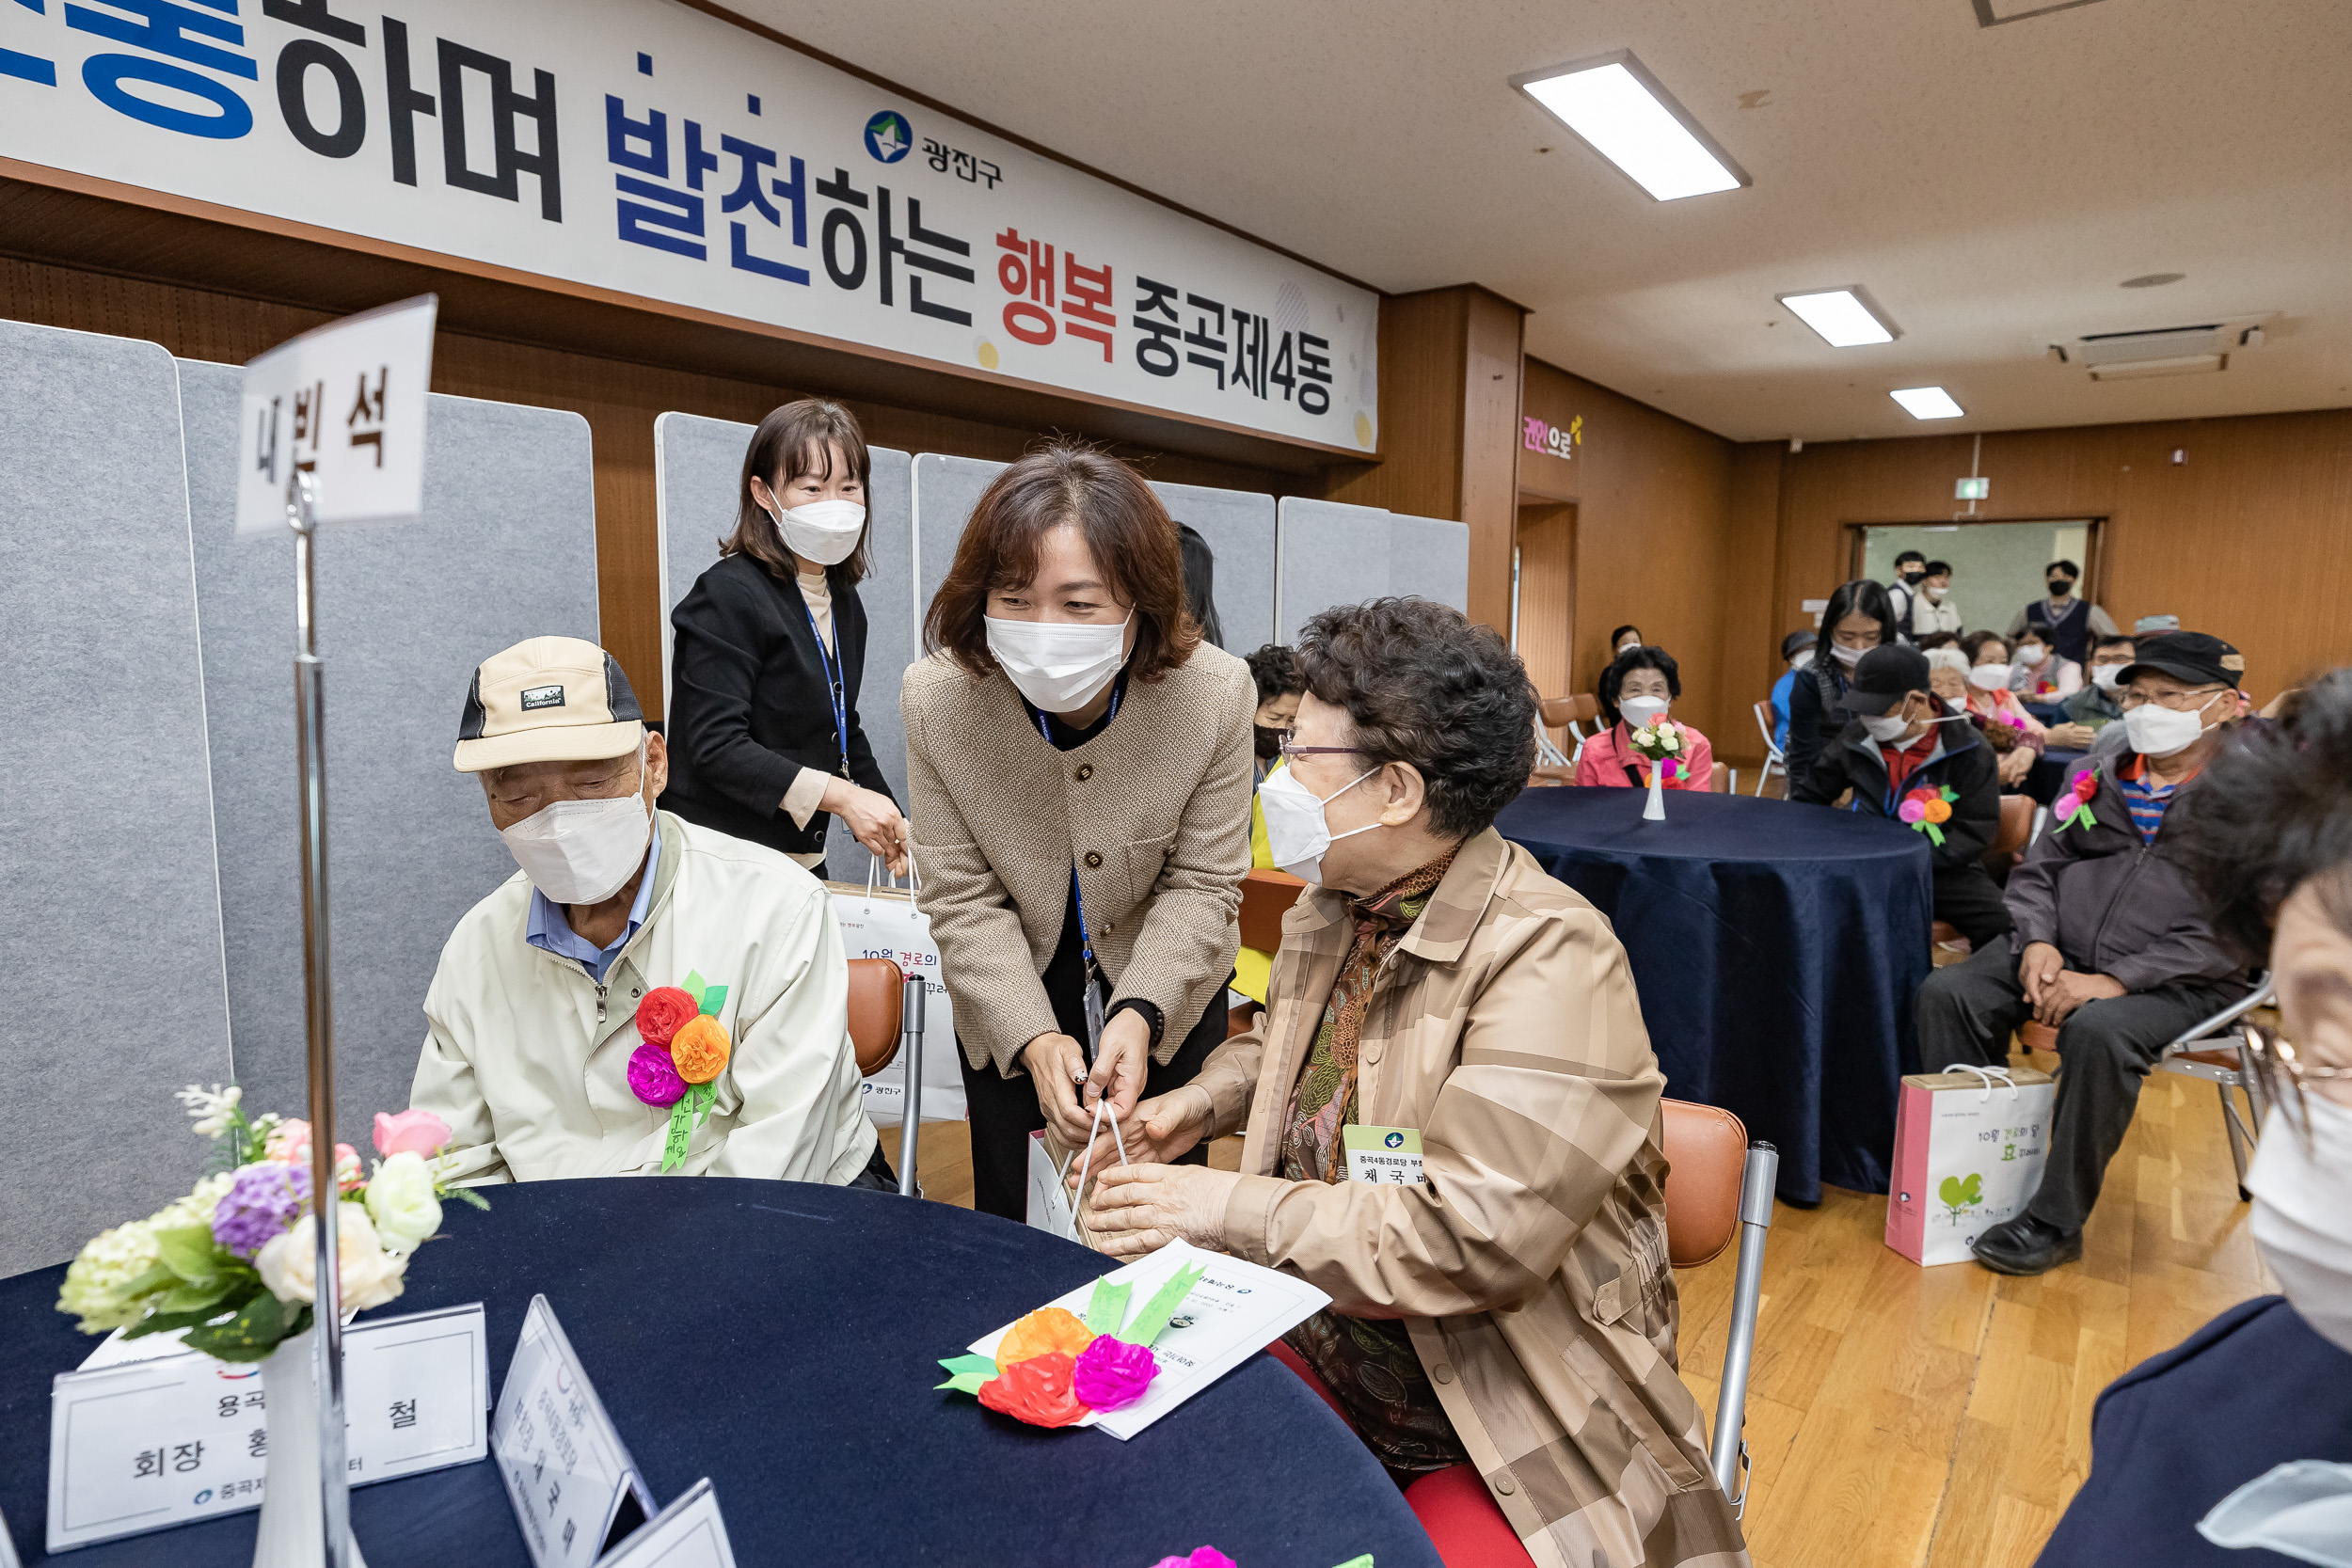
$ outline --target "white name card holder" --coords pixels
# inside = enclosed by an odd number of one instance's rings
[[[240,538],[285,534],[288,475],[295,467],[312,473],[316,485],[316,522],[328,525],[412,521],[421,511],[426,402],[438,299],[425,294],[336,321],[294,338],[247,363],[244,384],[236,530]]]
[[[0,1568],[21,1568],[21,1563],[4,1516],[0,1516]]]
[[[651,1495],[543,1294],[533,1295],[493,1419],[490,1445],[535,1568],[591,1568],[611,1545],[633,1534],[656,1511]]]
[[[705,1478],[600,1560],[596,1568],[735,1568],[736,1561],[711,1482]]]
[[[267,1472],[265,1410],[260,1365],[225,1363],[195,1351],[181,1351],[165,1356],[57,1374],[53,1381],[46,1551],[52,1552],[260,1506]],[[487,1456],[486,1329],[478,1303],[353,1325],[345,1334],[347,1470],[354,1485],[469,1463]]]

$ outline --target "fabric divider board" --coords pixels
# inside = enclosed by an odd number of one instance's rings
[[[868,546],[871,574],[858,588],[869,628],[857,714],[881,768],[901,808],[906,801],[905,738],[899,709],[900,674],[920,650],[919,614],[913,610],[912,455],[893,449],[869,446]],[[718,542],[735,531],[743,461],[755,425],[668,411],[655,420],[659,546],[662,576],[664,711],[666,715],[674,630],[668,615],[719,556]],[[835,879],[863,882],[872,858],[837,820],[827,836],[828,869]]]
[[[100,1230],[152,1213],[203,1175],[213,1147],[195,1135],[172,1091],[191,1082],[226,1083],[232,1075],[197,607],[177,385],[171,356],[154,343],[0,321],[0,507],[8,518],[0,611],[9,641],[4,717],[12,756],[0,801],[0,835],[9,846],[9,918],[0,922],[0,959],[18,990],[0,1040],[0,1276],[62,1262]]]
[[[1307,621],[1324,609],[1395,594],[1415,594],[1468,610],[1468,527],[1462,523],[1398,515],[1379,509],[1288,496],[1280,500],[1278,635],[1282,641],[1295,642]]]
[[[491,825],[478,779],[453,768],[458,721],[474,666],[512,643],[539,635],[599,638],[592,455],[588,425],[575,413],[437,395],[428,398],[424,516],[414,524],[323,530],[315,547],[318,638],[324,667],[338,1135],[366,1151],[373,1113],[405,1107],[426,1026],[422,1006],[443,945],[465,912],[518,871]],[[184,360],[180,365],[221,876],[236,1071],[252,1109],[307,1117],[307,1042],[302,957],[296,740],[291,683],[295,639],[292,535],[237,540],[233,526],[241,368]]]

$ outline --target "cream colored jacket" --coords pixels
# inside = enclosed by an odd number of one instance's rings
[[[870,1160],[877,1135],[860,1107],[860,1081],[847,1032],[847,973],[837,925],[822,885],[779,852],[690,824],[666,812],[656,814],[662,843],[648,915],[597,986],[579,962],[531,946],[524,941],[532,886],[519,871],[461,918],[445,947],[424,1006],[429,1025],[410,1099],[452,1127],[455,1179],[491,1181],[660,1173],[670,1114],[639,1101],[627,1084],[627,1062],[640,1042],[633,1009],[647,989],[680,983],[691,971],[729,990],[718,1017],[734,1045],[711,1115],[694,1133],[680,1173],[848,1183]]]

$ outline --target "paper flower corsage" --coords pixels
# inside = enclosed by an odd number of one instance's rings
[[[1669,720],[1661,719],[1653,724],[1629,732],[1629,741],[1636,753],[1661,768],[1666,779],[1681,778],[1687,767],[1688,740],[1681,726]]]
[[[2077,771],[2069,782],[2069,792],[2053,802],[2053,812],[2058,819],[2054,832],[2072,825],[2086,831],[2096,824],[2090,807],[2098,789],[2097,769],[2093,767]]]
[[[950,1378],[937,1387],[974,1395],[984,1405],[1033,1425],[1051,1428],[1077,1424],[1091,1414],[1126,1408],[1144,1397],[1159,1368],[1151,1347],[1204,1274],[1203,1267],[1181,1269],[1130,1318],[1126,1315],[1132,1284],[1096,1280],[1084,1320],[1058,1307],[1042,1307],[1017,1321],[999,1340],[994,1356],[969,1354],[941,1360]]]
[[[690,972],[681,987],[656,987],[641,1000],[634,1018],[643,1043],[632,1053],[626,1069],[630,1090],[644,1103],[672,1112],[661,1169],[667,1173],[683,1164],[692,1132],[716,1102],[711,1085],[731,1058],[731,1038],[718,1019],[729,987],[706,983],[697,972]]]
[[[1948,786],[1922,785],[1908,792],[1899,805],[1897,814],[1899,819],[1927,834],[1934,846],[1941,847],[1945,840],[1940,825],[1950,818],[1957,792]]]

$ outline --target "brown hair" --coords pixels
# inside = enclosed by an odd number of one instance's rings
[[[998,668],[986,644],[985,613],[990,590],[1027,584],[1038,572],[1041,536],[1064,523],[1078,528],[1110,589],[1132,606],[1139,620],[1130,667],[1132,678],[1150,683],[1184,663],[1201,641],[1201,629],[1186,610],[1177,527],[1152,490],[1126,465],[1096,450],[1075,443],[1057,443],[1024,457],[1000,473],[977,501],[957,546],[955,558],[927,613],[924,630],[927,650],[946,652],[973,674],[987,674]]]
[[[722,557],[745,553],[787,584],[799,571],[793,554],[782,540],[775,519],[752,497],[751,481],[756,476],[777,492],[803,473],[831,478],[832,448],[837,444],[866,494],[867,524],[852,554],[825,570],[829,579],[841,573],[851,584],[864,579],[871,570],[868,545],[872,517],[869,453],[855,418],[842,404],[824,399],[802,399],[771,410],[756,428],[747,449],[739,486],[739,515],[733,533],[719,542]]]

